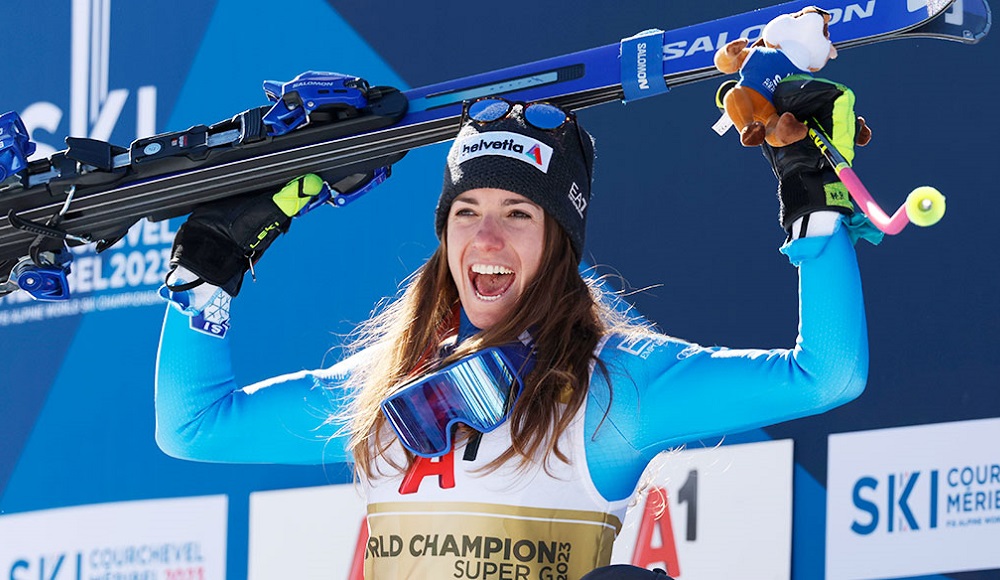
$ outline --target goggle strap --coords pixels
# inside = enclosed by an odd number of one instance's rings
[[[466,444],[465,450],[463,454],[463,461],[475,461],[482,438],[483,434],[479,431],[475,431],[469,438]]]

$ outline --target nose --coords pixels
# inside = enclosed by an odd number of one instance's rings
[[[479,249],[495,250],[503,247],[504,241],[500,225],[495,217],[487,215],[480,221],[476,230],[473,242]]]

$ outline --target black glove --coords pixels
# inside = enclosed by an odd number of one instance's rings
[[[245,274],[280,234],[287,231],[293,218],[327,187],[321,177],[310,174],[292,180],[275,195],[268,192],[236,197],[206,204],[196,208],[178,231],[174,239],[167,284],[168,289],[175,292],[188,290],[205,282],[222,288],[231,296],[238,295]],[[179,267],[184,267],[200,278],[175,286],[170,286],[171,274]]]
[[[769,160],[778,179],[779,221],[784,229],[789,232],[793,223],[799,218],[818,211],[834,211],[850,216],[855,210],[848,191],[835,172],[816,147],[809,141],[801,141],[781,148],[773,148],[765,144],[763,148],[765,157]],[[793,163],[799,165],[807,159],[811,160],[812,168],[797,167],[793,170],[789,170]]]
[[[808,138],[781,148],[775,148],[765,144],[762,148],[779,182],[778,193],[780,204],[779,221],[787,232],[796,219],[817,211],[833,211],[848,215],[854,213],[854,206],[846,188],[820,150]],[[825,133],[849,163],[854,158],[854,145],[867,145],[872,133],[862,118],[856,116],[853,109],[854,93],[845,86],[829,81],[807,77],[792,77],[778,84],[772,99],[779,114],[789,112],[798,119]]]

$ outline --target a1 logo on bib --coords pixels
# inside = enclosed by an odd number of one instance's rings
[[[460,138],[457,143],[458,157],[457,162],[460,164],[471,159],[484,156],[501,156],[524,161],[546,174],[552,157],[553,149],[544,143],[518,133],[499,131],[494,131],[486,133],[473,135]]]

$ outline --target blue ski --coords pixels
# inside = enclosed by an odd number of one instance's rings
[[[0,118],[0,294],[24,287],[38,298],[63,299],[69,296],[63,287],[69,266],[64,246],[98,241],[98,251],[113,245],[140,218],[158,220],[183,215],[199,204],[240,194],[279,188],[294,177],[311,172],[343,186],[334,188],[332,203],[342,206],[367,190],[351,185],[385,178],[385,170],[411,149],[448,140],[456,133],[463,100],[499,94],[514,100],[546,100],[573,110],[619,100],[633,100],[667,92],[668,88],[720,76],[712,61],[715,49],[740,36],[756,38],[768,20],[815,3],[811,0],[799,0],[671,31],[650,30],[614,44],[403,92],[387,87],[370,87],[359,78],[321,72],[322,80],[337,84],[342,98],[323,107],[299,97],[308,89],[294,83],[264,83],[272,105],[245,111],[221,123],[139,139],[126,148],[91,139],[67,138],[68,147],[45,160],[24,163],[32,148],[15,113]],[[923,36],[973,42],[989,29],[989,10],[984,0],[956,0],[973,10],[969,26],[956,25],[956,16],[945,22],[953,0],[833,0],[823,5],[832,15],[830,35],[840,50],[896,38]]]
[[[928,22],[899,36],[899,38],[927,38],[956,41],[968,44],[974,44],[987,35],[991,26],[991,11],[985,0],[955,0],[950,9],[946,11],[943,15]]]

